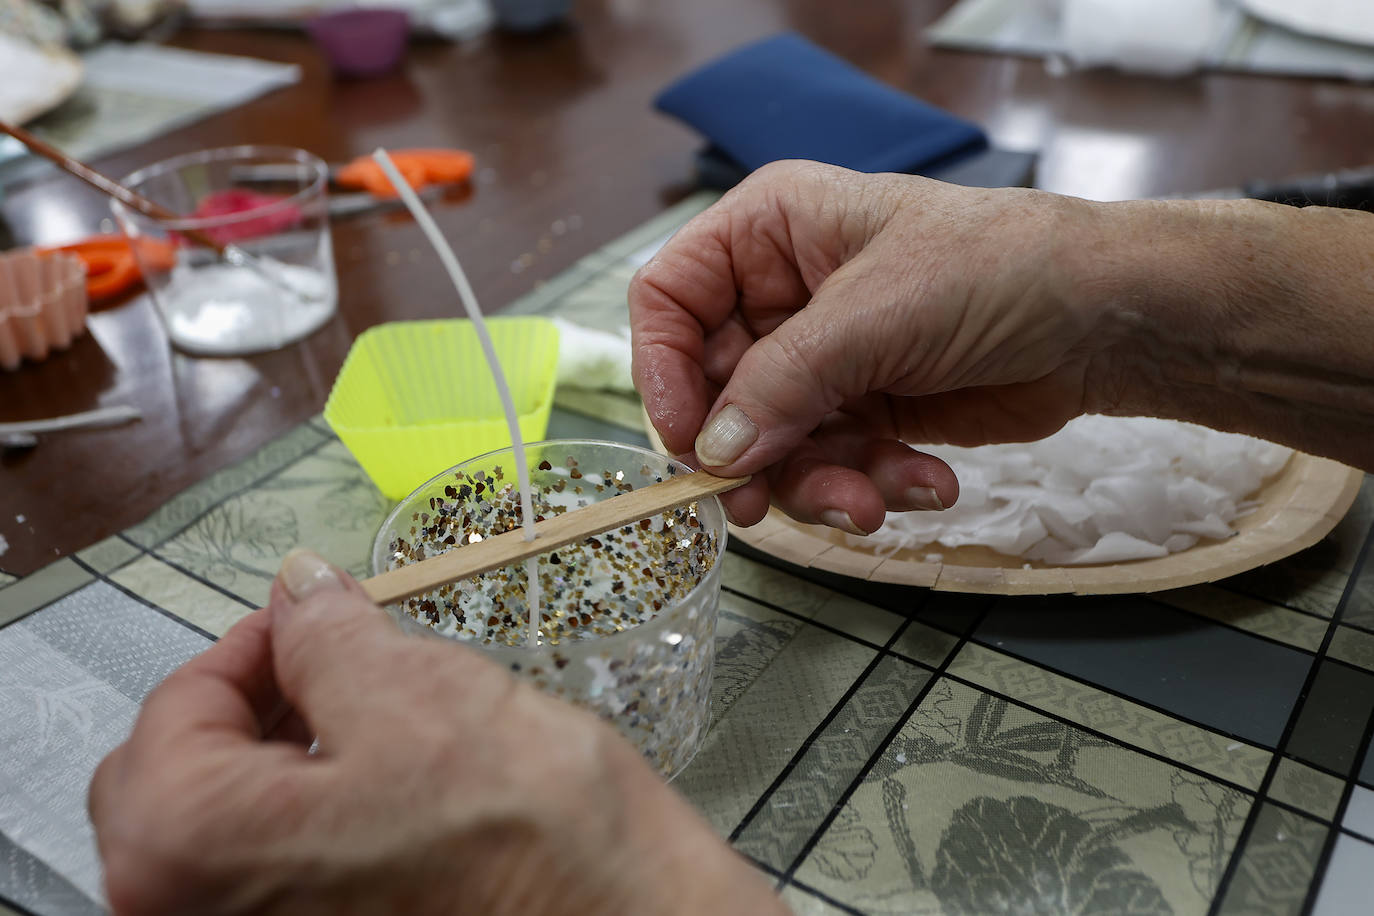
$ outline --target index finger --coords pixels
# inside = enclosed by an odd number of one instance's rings
[[[673,452],[689,451],[715,397],[707,376],[710,338],[736,316],[755,338],[768,333],[807,302],[811,294],[792,243],[786,208],[767,182],[754,179],[743,184],[678,231],[633,278],[628,293],[634,354],[633,376],[648,413],[666,446]],[[825,266],[810,271],[822,275]]]
[[[730,255],[716,231],[716,217],[709,211],[677,233],[658,254],[635,275],[629,287],[628,298],[632,336],[632,374],[646,410],[668,449],[675,453],[688,451],[714,398],[705,373],[705,337],[710,330],[724,322],[737,303]]]

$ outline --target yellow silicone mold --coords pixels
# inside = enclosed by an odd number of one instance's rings
[[[434,475],[474,456],[512,445],[499,398],[475,330],[467,319],[385,323],[367,330],[353,343],[326,404],[324,418],[377,486],[390,499],[400,499]],[[486,320],[512,394],[525,442],[544,439],[554,394],[558,348],[558,331],[548,319],[533,317],[497,317]]]

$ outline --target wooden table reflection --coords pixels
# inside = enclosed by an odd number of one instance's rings
[[[1039,187],[1107,200],[1239,184],[1242,180],[1364,165],[1374,156],[1374,88],[1338,82],[1211,74],[1171,82],[1100,72],[1055,78],[1039,60],[932,50],[921,30],[951,5],[950,0],[837,4],[823,0],[694,0],[690,3],[590,0],[578,3],[570,28],[532,36],[491,35],[466,44],[416,43],[402,72],[370,81],[334,82],[305,38],[289,33],[186,30],[174,42],[187,48],[249,55],[303,66],[300,84],[96,163],[109,174],[192,149],[250,142],[296,145],[337,162],[380,146],[457,146],[475,152],[480,169],[471,195],[440,204],[435,215],[463,258],[480,299],[493,311],[686,194],[697,137],[651,110],[651,97],[674,77],[741,43],[786,29],[795,29],[886,81],[986,126],[999,146],[1040,150]],[[91,331],[65,355],[0,376],[0,422],[33,418],[126,402],[144,410],[144,422],[118,429],[49,436],[36,450],[0,458],[0,531],[10,542],[0,568],[20,576],[135,523],[177,492],[319,411],[351,339],[381,320],[455,315],[456,301],[436,259],[410,221],[391,213],[340,221],[333,232],[341,295],[339,317],[300,345],[249,359],[196,359],[173,353],[146,297],[92,318]],[[67,177],[49,176],[7,192],[2,212],[15,243],[53,243],[95,231],[108,213],[104,200]]]

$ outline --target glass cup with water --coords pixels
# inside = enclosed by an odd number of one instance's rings
[[[337,309],[337,286],[329,229],[326,165],[319,158],[299,149],[258,146],[241,146],[196,152],[164,160],[139,170],[123,179],[125,186],[182,217],[161,220],[113,202],[115,218],[129,238],[159,314],[174,346],[196,355],[234,355],[273,350],[306,337],[326,323]]]

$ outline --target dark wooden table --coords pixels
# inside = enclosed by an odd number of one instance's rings
[[[299,145],[335,162],[385,146],[455,146],[475,152],[481,169],[470,197],[443,204],[437,212],[487,310],[495,310],[687,193],[694,135],[651,110],[651,97],[676,76],[747,40],[795,29],[886,81],[985,125],[1000,146],[1041,151],[1040,187],[1104,200],[1194,190],[1301,172],[1363,165],[1374,158],[1374,88],[1338,82],[1211,74],[1170,82],[1100,72],[1052,78],[1038,60],[932,50],[921,30],[952,4],[949,0],[879,0],[855,5],[816,0],[693,0],[689,4],[582,0],[570,28],[529,37],[494,34],[467,44],[415,43],[403,71],[371,81],[335,82],[307,39],[286,33],[185,31],[174,39],[181,46],[301,64],[301,83],[98,163],[110,174],[192,149],[248,142]],[[249,359],[194,359],[172,352],[146,297],[92,318],[91,332],[64,355],[0,376],[0,422],[45,417],[119,402],[137,405],[146,419],[124,428],[49,436],[31,453],[7,454],[0,465],[0,530],[10,541],[0,569],[20,576],[131,525],[183,488],[319,411],[349,343],[360,331],[383,320],[454,315],[457,302],[436,260],[413,225],[401,217],[375,215],[338,223],[333,231],[341,292],[339,317],[300,345]],[[58,243],[73,224],[95,231],[108,213],[105,201],[70,179],[54,175],[8,191],[2,212],[17,243]]]

